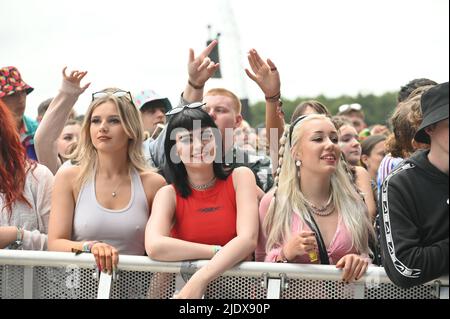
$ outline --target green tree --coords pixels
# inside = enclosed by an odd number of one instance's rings
[[[334,98],[331,98],[321,95],[314,97],[299,97],[293,100],[283,99],[283,109],[285,113],[285,118],[286,122],[290,122],[292,114],[297,106],[304,101],[313,99],[318,101],[325,105],[333,115],[337,114],[339,105],[350,103],[358,103],[362,105],[365,116],[365,120],[368,125],[381,124],[386,124],[396,105],[397,92],[388,92],[379,96],[371,94],[364,95],[359,93],[356,97],[345,95]],[[254,127],[260,127],[265,125],[265,101],[259,101],[250,105],[251,119],[250,124]]]

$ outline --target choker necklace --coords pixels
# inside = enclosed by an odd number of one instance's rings
[[[197,190],[205,190],[213,186],[216,180],[216,177],[213,177],[210,181],[205,184],[200,185],[196,185],[192,184],[188,179],[188,182],[191,188]]]
[[[322,216],[327,216],[331,214],[334,210],[334,204],[332,200],[333,199],[332,192],[326,204],[322,207],[318,207],[314,205],[314,204],[310,202],[305,198],[304,199],[308,207],[310,208],[311,212],[317,215]]]

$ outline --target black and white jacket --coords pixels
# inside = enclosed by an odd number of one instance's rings
[[[422,284],[436,278],[449,273],[449,188],[448,175],[440,171],[430,163],[427,156],[429,151],[418,151],[398,166],[383,182],[379,198],[378,215],[378,222],[381,247],[384,267],[389,278],[397,285],[406,288]]]

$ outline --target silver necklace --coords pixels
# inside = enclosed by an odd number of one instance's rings
[[[216,180],[216,177],[213,177],[210,181],[205,184],[200,185],[196,185],[192,184],[188,179],[188,182],[191,188],[197,190],[204,190],[209,188],[213,186]]]
[[[123,181],[124,180],[121,180],[115,189],[111,194],[114,199],[117,195],[117,192],[119,188]]]
[[[331,214],[334,210],[334,204],[332,200],[333,199],[332,192],[325,206],[319,207],[310,202],[305,198],[304,199],[306,203],[309,207],[311,210],[311,212],[317,215],[322,216],[327,216]]]

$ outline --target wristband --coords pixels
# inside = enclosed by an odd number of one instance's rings
[[[22,244],[23,239],[24,231],[22,227],[19,226],[17,227],[16,242]]]
[[[281,95],[281,93],[279,92],[273,96],[269,97],[265,96],[265,100],[269,102],[276,102],[280,101]]]
[[[16,240],[8,246],[9,249],[20,250],[22,249],[23,240],[24,232],[23,228],[19,226],[17,226],[16,235]]]
[[[82,250],[81,251],[83,252],[90,253],[92,249],[92,248],[96,243],[100,243],[100,241],[85,241],[87,242],[83,242],[82,246]]]
[[[204,85],[199,86],[194,84],[189,80],[188,79],[188,84],[195,89],[199,90],[204,88]]]
[[[216,245],[212,247],[213,253],[213,255],[216,255],[218,251],[219,252],[222,248],[222,246]]]
[[[290,262],[286,257],[284,253],[283,248],[281,248],[280,253],[278,256],[279,256],[280,260],[277,260],[278,263],[288,263]]]

